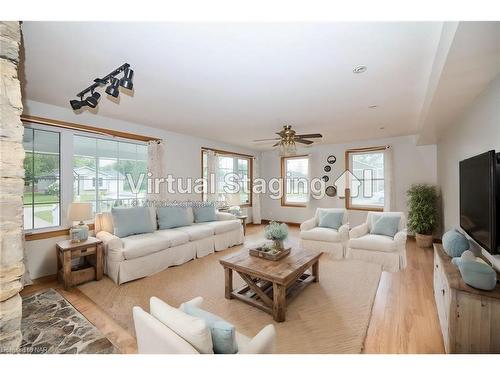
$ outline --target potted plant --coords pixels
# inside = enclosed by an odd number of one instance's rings
[[[266,239],[274,241],[274,248],[279,251],[284,250],[284,241],[288,235],[288,226],[285,224],[272,221],[265,228],[265,235]]]
[[[426,184],[415,184],[411,186],[407,192],[408,200],[408,228],[411,232],[415,233],[416,241],[418,247],[426,248],[432,246],[432,235],[437,226],[438,215],[437,208],[438,194],[435,186]]]

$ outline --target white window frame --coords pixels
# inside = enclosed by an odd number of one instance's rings
[[[294,159],[303,159],[307,160],[308,164],[308,171],[306,179],[309,181],[310,179],[310,160],[309,155],[295,155],[291,156],[285,156],[281,157],[281,206],[286,207],[307,207],[309,203],[310,199],[310,193],[308,189],[307,194],[307,200],[304,202],[288,202],[287,197],[287,185],[286,180],[288,171],[287,170],[287,160]],[[309,186],[306,187],[309,189]]]
[[[376,146],[378,147],[373,147],[358,149],[351,149],[345,151],[345,157],[346,171],[353,173],[352,162],[353,156],[363,154],[383,154],[387,147],[385,146]],[[382,212],[384,209],[384,205],[361,205],[353,204],[350,192],[350,181],[346,181],[345,208],[350,210],[371,211],[378,211]],[[384,166],[382,170],[383,178],[377,178],[371,180],[373,181],[384,181],[385,185],[385,165],[386,161],[384,156]],[[385,194],[384,190],[384,199],[386,199]]]

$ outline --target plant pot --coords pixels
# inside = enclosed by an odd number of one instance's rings
[[[426,235],[417,233],[415,237],[416,237],[416,243],[418,247],[423,248],[428,248],[432,247],[433,239],[432,235]]]

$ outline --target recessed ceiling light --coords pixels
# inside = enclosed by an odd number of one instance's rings
[[[363,65],[360,65],[353,68],[353,73],[357,74],[364,73],[367,69],[367,67]]]
[[[381,130],[384,130],[385,128],[386,127],[382,126],[378,128]]]
[[[369,109],[373,109],[378,107],[378,105],[372,105],[368,106]]]

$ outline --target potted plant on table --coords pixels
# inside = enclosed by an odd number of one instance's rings
[[[278,251],[284,250],[284,241],[288,235],[288,226],[285,224],[272,221],[265,228],[265,235],[266,239],[273,241],[274,245],[273,247]]]
[[[415,233],[416,241],[418,247],[426,248],[432,246],[432,235],[437,226],[438,220],[437,204],[438,198],[436,187],[432,185],[424,184],[413,184],[407,192],[408,200],[408,228],[411,232]]]

